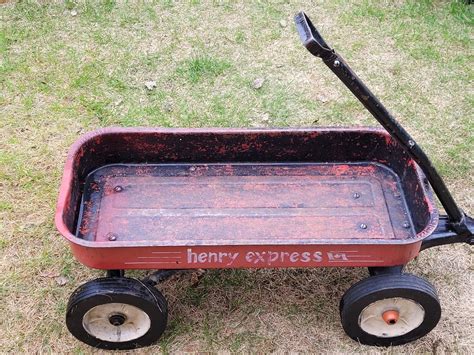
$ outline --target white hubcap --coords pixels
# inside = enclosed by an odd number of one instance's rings
[[[151,325],[150,317],[142,310],[132,305],[121,303],[109,303],[96,306],[89,310],[83,317],[83,327],[89,334],[101,340],[111,342],[127,342],[138,338],[147,333]]]
[[[424,319],[425,311],[420,304],[410,299],[396,297],[380,300],[372,303],[365,308],[359,316],[359,325],[365,332],[378,337],[387,338],[400,336],[406,334],[420,326]],[[383,314],[388,311],[394,311],[398,313],[398,320],[392,324],[386,322],[383,318]]]

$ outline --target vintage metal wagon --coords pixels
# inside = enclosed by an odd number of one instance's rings
[[[371,276],[357,283],[348,290],[339,304],[343,328],[349,336],[365,344],[388,346],[406,343],[427,334],[439,321],[441,309],[434,287],[425,280],[402,272],[403,267],[422,250],[437,245],[460,242],[473,243],[474,222],[456,204],[444,183],[422,150],[354,73],[340,56],[326,44],[305,14],[296,15],[296,24],[303,43],[313,55],[320,57],[385,128],[225,129],[108,128],[86,134],[72,146],[64,170],[56,216],[56,227],[69,242],[75,257],[86,266],[107,270],[107,276],[82,285],[71,296],[67,309],[66,324],[74,336],[92,346],[111,349],[126,349],[148,345],[159,339],[167,324],[167,303],[162,294],[150,282],[124,277],[126,269],[177,270],[203,268],[262,268],[339,266],[368,267]],[[432,188],[448,215],[440,216],[433,197]]]

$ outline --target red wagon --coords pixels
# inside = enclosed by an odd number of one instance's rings
[[[93,346],[112,349],[124,349],[148,345],[157,340],[165,329],[167,318],[167,304],[162,294],[149,282],[124,277],[124,269],[177,270],[203,268],[257,268],[347,266],[368,267],[371,275],[350,288],[342,298],[340,309],[342,325],[349,336],[365,344],[380,345],[398,345],[414,340],[428,333],[438,322],[441,309],[433,286],[423,279],[402,272],[402,268],[423,249],[437,245],[459,242],[473,243],[474,222],[458,208],[440,177],[421,149],[350,69],[340,56],[328,47],[304,13],[296,16],[297,27],[305,45],[311,53],[321,58],[386,129],[360,128],[276,129],[191,129],[111,128],[95,131],[80,138],[72,147],[65,166],[56,215],[56,226],[69,242],[75,257],[86,266],[107,270],[107,277],[91,281],[79,287],[70,298],[67,310],[67,326],[75,337]],[[436,192],[448,215],[439,217],[431,189]]]

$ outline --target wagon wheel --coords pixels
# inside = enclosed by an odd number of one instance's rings
[[[98,348],[119,350],[136,348],[149,345],[158,340],[165,329],[167,321],[167,302],[163,295],[152,286],[135,279],[113,277],[111,278],[101,278],[88,282],[76,289],[69,299],[66,316],[66,323],[69,330],[75,337],[85,343]]]
[[[441,313],[441,308],[435,289],[428,281],[410,274],[389,274],[369,277],[353,285],[344,295],[341,300],[340,307],[341,322],[346,333],[352,338],[363,344],[383,346],[400,345],[413,341],[429,333],[438,323]]]

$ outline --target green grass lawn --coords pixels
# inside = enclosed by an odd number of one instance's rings
[[[91,349],[70,337],[63,320],[68,296],[79,284],[102,274],[75,263],[65,242],[54,229],[53,218],[60,178],[68,147],[82,133],[104,126],[218,127],[281,127],[378,124],[322,63],[310,56],[300,43],[291,18],[298,10],[306,10],[325,37],[390,109],[429,154],[464,209],[474,215],[473,182],[474,135],[473,46],[474,7],[461,1],[229,1],[72,1],[23,1],[0,5],[0,327],[1,331],[0,352],[63,352],[88,353]],[[349,286],[367,273],[361,269],[269,270],[218,270],[207,273],[196,286],[192,274],[180,276],[161,286],[170,303],[170,325],[162,341],[149,351],[223,351],[388,352],[471,352],[474,347],[472,319],[472,249],[461,245],[429,250],[408,266],[409,271],[428,278],[437,286],[445,313],[435,331],[417,342],[391,350],[366,348],[344,336],[337,312],[338,299]],[[264,79],[261,89],[253,87],[256,79]]]

